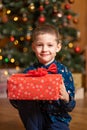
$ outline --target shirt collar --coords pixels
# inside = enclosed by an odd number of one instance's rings
[[[56,65],[56,60],[52,60],[51,62],[45,65],[41,63],[38,62],[39,66],[39,67],[48,68],[51,64],[55,63]]]

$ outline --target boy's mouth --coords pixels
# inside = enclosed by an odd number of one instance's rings
[[[42,53],[41,56],[49,56],[49,54],[47,53]]]

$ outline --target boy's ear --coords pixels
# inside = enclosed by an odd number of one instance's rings
[[[60,51],[62,47],[61,43],[58,43],[57,47],[56,52],[59,52]]]
[[[32,50],[35,51],[35,47],[33,42],[32,45]]]

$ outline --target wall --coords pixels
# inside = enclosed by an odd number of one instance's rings
[[[78,41],[82,49],[86,48],[84,47],[87,46],[86,38],[87,36],[87,26],[86,28],[87,24],[87,0],[75,0],[74,4],[73,4],[72,8],[75,12],[79,14],[79,24],[78,22],[77,26],[79,29],[81,33],[81,37],[79,41]]]

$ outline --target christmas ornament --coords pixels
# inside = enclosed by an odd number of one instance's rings
[[[78,23],[78,19],[76,18],[74,18],[73,21],[73,23],[77,24]]]
[[[74,49],[76,53],[80,53],[81,49],[79,46],[76,46]]]
[[[2,31],[2,32],[4,35],[8,34],[8,31],[5,27]]]
[[[38,20],[39,20],[40,23],[44,23],[46,19],[44,15],[42,13],[41,15]]]
[[[70,2],[68,3],[72,3],[71,4],[75,2],[75,0],[67,0]]]
[[[44,0],[40,0],[40,3],[44,3]]]
[[[16,30],[12,29],[10,33],[12,35],[10,36],[15,36],[17,34]]]
[[[55,3],[57,1],[58,0],[53,0],[51,1]]]
[[[65,4],[65,9],[70,9],[71,8],[70,4]]]
[[[4,9],[3,8],[3,5],[1,1],[0,3],[0,10]]]
[[[10,39],[11,43],[12,42],[15,40],[14,36],[11,36]]]
[[[67,19],[70,20],[72,19],[72,15],[67,15]]]
[[[58,12],[57,15],[60,19],[63,15],[62,12]]]
[[[44,9],[43,5],[40,5],[39,10],[39,11],[43,11]]]
[[[63,25],[64,27],[68,26],[67,22],[64,22]]]
[[[23,50],[24,53],[28,52],[28,48],[26,47],[24,47]]]
[[[26,13],[26,9],[23,7],[21,8],[20,9],[20,14]]]
[[[2,21],[3,23],[7,23],[8,21],[8,16],[5,14],[3,14],[2,17]]]
[[[48,5],[50,3],[49,0],[45,0],[45,4]]]
[[[24,41],[24,37],[22,35],[20,38],[20,41]]]
[[[30,41],[31,37],[31,34],[29,33],[27,33],[26,37],[25,37],[27,41]]]
[[[4,37],[1,33],[0,36],[0,40],[4,38]]]
[[[27,22],[28,20],[28,18],[27,17],[23,17],[22,20],[23,22]]]
[[[55,6],[53,8],[53,14],[57,14],[58,10],[58,8],[59,7]]]
[[[55,18],[53,18],[52,21],[54,23],[56,23],[57,19]]]
[[[79,30],[77,32],[77,38],[79,39],[81,36],[81,34]]]
[[[25,13],[23,13],[22,21],[25,22],[29,21],[28,20],[27,14]]]

